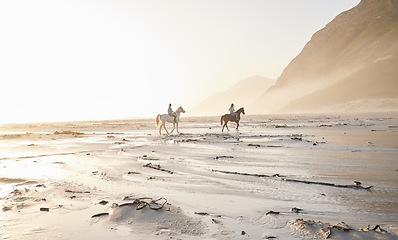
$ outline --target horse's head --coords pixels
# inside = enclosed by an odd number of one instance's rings
[[[180,112],[185,113],[185,110],[180,106],[176,111],[176,112]]]
[[[239,114],[242,113],[245,115],[245,112],[243,107],[241,108],[237,111],[235,112]]]

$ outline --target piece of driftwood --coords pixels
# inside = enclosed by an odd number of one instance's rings
[[[72,193],[90,193],[90,191],[74,191],[67,189],[66,188],[65,192]]]
[[[353,185],[345,185],[330,183],[325,182],[311,181],[305,180],[289,179],[284,177],[278,176],[280,175],[275,175],[276,178],[283,181],[295,182],[309,184],[313,184],[329,186],[341,188],[345,188],[360,189],[369,190],[374,186],[364,186],[355,184]]]
[[[213,159],[219,160],[217,159],[226,158],[235,158],[232,156],[228,156],[222,155],[224,156],[217,156]]]
[[[93,218],[97,217],[106,216],[110,214],[108,213],[97,213],[99,214],[95,214],[90,217]]]
[[[162,171],[172,174],[173,174],[173,171],[162,168],[161,168],[160,164],[155,164],[149,163],[142,166],[146,167]]]
[[[278,212],[270,210],[271,211],[268,211],[264,214],[267,215],[272,215],[270,214],[277,215],[281,213],[279,212]]]
[[[228,174],[244,175],[247,176],[264,177],[270,177],[269,175],[259,174],[246,173],[238,172],[227,171],[219,170],[214,170],[214,169],[211,171],[216,172]]]
[[[40,210],[40,211],[44,211],[49,212],[49,208],[45,207],[41,207]]]
[[[278,174],[271,175],[259,174],[248,173],[240,172],[228,171],[218,170],[212,169],[213,172],[217,172],[227,174],[232,174],[248,176],[261,177],[274,177],[279,180],[283,181],[296,182],[298,183],[313,184],[328,186],[342,188],[349,188],[361,190],[369,190],[374,187],[372,186],[363,186],[359,184],[356,182],[352,185],[346,185],[338,184],[323,182],[313,181],[303,180],[293,179],[287,178]]]
[[[133,200],[133,202],[124,203],[120,204],[114,203],[112,204],[112,208],[116,208],[128,206],[133,207],[135,207],[136,210],[140,210],[146,207],[147,205],[150,209],[154,210],[158,210],[162,209],[167,202],[167,199],[162,197],[154,200],[154,199],[148,197],[144,197],[142,198],[138,198]],[[91,216],[91,218],[106,216],[110,214],[108,213],[99,213]],[[131,197],[125,197],[124,200],[129,199],[131,199]]]
[[[213,214],[205,212],[195,212],[193,213],[199,215],[204,216],[208,216],[217,217],[221,217],[221,215],[219,214]]]

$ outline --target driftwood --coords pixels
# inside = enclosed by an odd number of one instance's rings
[[[97,213],[99,214],[94,214],[91,218],[99,217],[104,216],[106,216],[110,214],[108,213]]]
[[[165,169],[161,168],[160,164],[155,165],[157,164],[155,164],[149,163],[142,166],[146,167],[162,171],[172,174],[174,173],[170,170]]]
[[[276,178],[283,181],[298,182],[298,183],[313,184],[322,185],[335,187],[342,188],[362,189],[366,190],[370,190],[373,186],[366,186],[366,187],[359,185],[355,184],[353,185],[345,185],[330,183],[314,181],[303,180],[291,179],[285,178],[278,175],[275,175]]]
[[[133,202],[129,202],[120,204],[114,203],[112,204],[112,208],[124,207],[125,206],[135,207],[136,210],[140,210],[146,207],[147,205],[150,209],[154,210],[158,210],[162,209],[167,202],[167,199],[162,197],[154,200],[154,199],[147,197],[143,197],[145,198],[138,198],[133,200]],[[91,218],[106,216],[110,214],[108,213],[99,213],[91,216]],[[129,197],[125,197],[124,200],[128,199],[132,199]]]
[[[267,215],[272,215],[270,214],[277,215],[281,213],[279,212],[278,212],[270,210],[271,211],[268,211],[264,214]]]
[[[213,159],[219,160],[217,159],[226,158],[235,158],[232,156],[217,156]]]
[[[213,214],[205,212],[194,212],[194,214],[205,216],[220,217],[222,216],[218,214]]]
[[[219,170],[214,170],[214,169],[211,171],[216,172],[228,174],[244,175],[247,176],[264,177],[270,177],[269,175],[259,174],[246,173],[236,172],[227,171]]]
[[[344,185],[331,183],[314,181],[291,179],[284,177],[278,174],[271,175],[259,174],[248,173],[240,172],[217,170],[212,169],[213,172],[217,172],[227,174],[232,174],[248,176],[261,177],[274,177],[279,180],[283,181],[296,182],[298,183],[313,184],[328,186],[342,188],[349,188],[363,190],[369,190],[374,186],[362,186],[355,181],[354,185]]]
[[[90,193],[90,191],[75,191],[67,189],[66,188],[65,192],[72,193]]]

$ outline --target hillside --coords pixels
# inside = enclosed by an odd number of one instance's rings
[[[257,98],[261,96],[265,89],[266,89],[273,85],[276,81],[264,77],[258,76],[254,76],[240,81],[224,92],[219,92],[212,95],[207,98],[190,111],[194,115],[206,115],[210,116],[215,115],[221,115],[227,113],[229,107],[231,103],[235,103],[235,108],[245,107],[246,112],[250,112],[250,107]]]
[[[333,106],[355,101],[361,101],[365,103],[374,100],[398,98],[398,0],[362,0],[357,6],[339,15],[322,29],[314,34],[298,56],[292,60],[282,73],[275,85],[264,92],[253,105],[253,111],[260,113],[279,112],[305,112],[322,111],[322,109],[329,109]]]

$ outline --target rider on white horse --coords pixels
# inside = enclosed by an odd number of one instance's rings
[[[174,113],[171,108],[171,104],[169,104],[169,110],[167,114],[158,114],[156,118],[156,124],[159,128],[159,134],[161,134],[161,130],[162,126],[166,131],[168,135],[169,133],[168,131],[165,126],[166,122],[171,123],[173,123],[173,129],[170,133],[172,133],[176,127],[177,131],[177,133],[179,133],[178,126],[180,119],[180,113],[185,113],[185,110],[181,107],[179,107]]]
[[[173,105],[170,103],[168,109],[168,113],[169,115],[174,117],[174,123],[176,120],[176,113],[173,111],[171,106]]]

